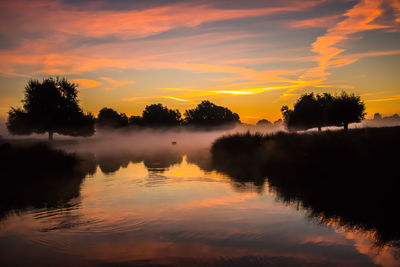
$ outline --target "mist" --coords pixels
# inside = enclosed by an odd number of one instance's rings
[[[148,152],[171,150],[183,153],[190,151],[201,149],[208,149],[215,140],[220,137],[226,135],[245,132],[269,134],[276,132],[285,130],[283,125],[262,126],[248,125],[242,124],[228,129],[222,127],[218,129],[209,130],[177,127],[175,128],[165,128],[157,129],[141,128],[133,130],[119,129],[121,130],[98,130],[94,136],[85,138],[77,138],[55,135],[55,145],[60,148],[68,152],[83,153],[106,154],[137,153],[150,153]],[[45,135],[40,138],[46,139]]]

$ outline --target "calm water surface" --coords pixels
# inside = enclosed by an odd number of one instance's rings
[[[370,238],[373,233],[346,230],[333,222],[329,225],[322,224],[308,216],[306,211],[294,205],[286,205],[276,200],[274,193],[270,191],[267,184],[260,187],[250,184],[236,182],[227,176],[213,171],[204,171],[182,154],[167,163],[161,159],[122,160],[116,163],[110,158],[102,158],[94,173],[86,176],[77,187],[55,188],[53,190],[78,190],[69,197],[60,198],[55,205],[23,203],[24,208],[11,210],[0,220],[0,265],[43,265],[88,266],[92,265],[175,266],[290,266],[294,265],[359,266],[399,266],[398,250],[390,247],[377,248]],[[43,192],[37,191],[38,197]]]

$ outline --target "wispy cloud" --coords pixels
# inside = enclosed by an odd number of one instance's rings
[[[101,86],[102,84],[103,83],[94,80],[82,79],[72,79],[71,81],[78,84],[79,85],[79,89],[86,89]]]
[[[135,82],[133,81],[127,81],[123,82],[117,81],[109,77],[101,77],[100,79],[108,83],[108,86],[104,89],[108,91],[113,90],[119,87],[127,85],[132,84]]]
[[[327,30],[327,33],[322,36],[318,37],[316,41],[312,44],[312,51],[318,54],[317,58],[318,66],[319,67],[311,69],[302,76],[305,79],[316,79],[325,80],[329,74],[325,71],[332,66],[341,66],[350,64],[356,62],[358,58],[350,58],[343,56],[339,59],[334,59],[345,50],[338,47],[340,43],[348,39],[353,34],[364,31],[389,28],[389,26],[380,24],[373,22],[383,13],[382,4],[382,0],[362,0],[344,14],[345,18]]]

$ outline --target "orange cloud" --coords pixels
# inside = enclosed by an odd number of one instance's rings
[[[72,79],[72,82],[77,83],[79,85],[79,89],[86,89],[95,87],[103,85],[101,84],[103,83],[94,80],[82,79]]]
[[[390,28],[388,27],[390,26],[380,25],[373,22],[382,14],[382,0],[362,0],[344,14],[346,18],[335,25],[335,26],[328,29],[326,34],[317,38],[317,39],[312,45],[312,51],[318,54],[317,61],[320,65],[316,68],[312,69],[304,75],[305,78],[314,79],[318,78],[324,80],[325,80],[328,73],[326,73],[326,69],[331,66],[341,66],[353,63],[358,60],[354,58],[352,59],[343,57],[339,60],[331,60],[344,51],[344,50],[337,47],[339,43],[349,38],[350,35],[359,32],[376,29]]]
[[[288,23],[290,27],[295,28],[324,28],[334,26],[338,20],[343,16],[340,15],[333,15],[335,16],[330,16],[314,18],[312,19],[300,20],[292,21]]]
[[[108,77],[101,77],[102,80],[107,82],[110,86],[109,86],[104,89],[108,91],[113,90],[119,87],[127,85],[132,84],[135,82],[133,81],[120,82]]]

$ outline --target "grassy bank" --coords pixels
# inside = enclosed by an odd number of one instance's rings
[[[267,135],[237,134],[223,137],[215,141],[212,147],[212,163],[214,168],[229,175],[240,182],[252,182],[260,187],[267,180],[271,191],[275,192],[280,200],[286,203],[298,205],[306,209],[312,217],[326,223],[334,221],[346,227],[374,231],[377,244],[390,244],[399,245],[400,231],[398,226],[400,222],[396,217],[398,206],[398,192],[400,184],[400,175],[398,154],[400,150],[400,126],[390,128],[379,128],[357,129],[348,132],[338,131],[305,134],[283,133]]]

